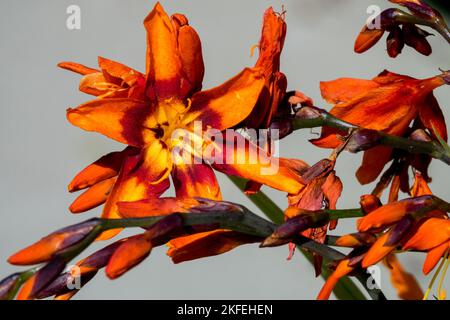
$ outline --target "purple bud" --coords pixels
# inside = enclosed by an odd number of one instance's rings
[[[358,129],[353,132],[346,145],[345,149],[353,153],[369,149],[379,144],[381,139],[380,135],[376,130],[366,129]]]
[[[5,300],[9,299],[10,294],[17,284],[20,278],[20,273],[15,273],[7,277],[0,282],[0,300]]]
[[[390,247],[395,246],[400,243],[400,242],[408,233],[409,232],[416,221],[411,215],[406,215],[393,227],[391,232],[383,246],[388,246]]]

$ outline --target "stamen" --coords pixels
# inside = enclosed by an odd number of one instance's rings
[[[445,265],[443,271],[442,271],[440,280],[438,284],[438,290],[437,288],[438,298],[440,300],[444,300],[445,298],[445,290],[442,290],[443,281],[444,281],[446,273],[447,273],[450,261],[449,252],[449,250],[447,250],[445,257]]]
[[[430,293],[436,279],[445,262],[446,259],[442,259],[441,263],[439,264],[438,268],[432,278],[424,295],[423,300],[428,300],[428,297]],[[448,252],[447,250],[447,254],[448,255]],[[447,256],[447,258],[449,257]]]
[[[250,57],[253,58],[255,49],[258,48],[259,50],[259,44],[254,44],[256,45],[251,46],[250,51]]]

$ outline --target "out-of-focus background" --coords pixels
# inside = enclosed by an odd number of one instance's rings
[[[18,269],[5,263],[10,254],[58,228],[98,215],[100,208],[80,216],[71,215],[67,208],[74,198],[67,190],[67,185],[75,173],[105,153],[123,148],[119,144],[98,134],[84,132],[70,125],[65,118],[65,110],[92,98],[77,91],[79,76],[56,68],[58,61],[76,61],[95,68],[98,55],[119,61],[139,70],[145,70],[145,31],[141,22],[156,2],[152,0],[41,0],[1,0],[0,5],[0,104],[0,215],[0,278]],[[439,74],[438,68],[448,69],[450,48],[440,36],[429,37],[434,52],[428,59],[407,47],[397,59],[388,58],[383,40],[367,53],[359,56],[353,52],[354,39],[368,16],[366,12],[369,5],[379,5],[383,10],[392,4],[383,0],[287,0],[283,1],[253,0],[208,0],[174,1],[160,1],[168,13],[184,13],[201,36],[206,70],[204,89],[218,85],[255,61],[250,55],[250,49],[259,39],[263,11],[270,6],[281,12],[283,5],[287,12],[288,33],[282,58],[282,71],[288,76],[290,89],[298,89],[312,97],[317,105],[330,108],[320,97],[319,81],[343,77],[372,78],[384,69],[421,78]],[[119,279],[110,282],[101,271],[75,298],[84,299],[314,299],[324,281],[314,278],[312,268],[298,252],[292,261],[286,261],[288,248],[260,249],[255,245],[248,245],[223,255],[175,265],[166,256],[164,247],[155,249],[146,261]],[[338,204],[340,208],[357,207],[360,194],[369,193],[374,185],[360,186],[353,175],[360,162],[361,155],[343,154],[338,161],[337,172],[344,182],[344,192]],[[320,130],[303,130],[287,138],[281,145],[281,155],[300,158],[312,164],[330,152],[315,148],[306,141]],[[432,189],[437,196],[450,199],[449,168],[434,160],[431,166]],[[424,254],[404,254],[400,257],[407,270],[417,275],[422,288],[426,288],[429,279],[421,275]],[[219,176],[224,199],[244,204],[254,211],[259,212],[224,176]],[[66,29],[66,8],[73,3],[81,8],[81,30]],[[435,93],[448,120],[450,95],[449,87],[440,87]],[[388,298],[397,298],[385,268],[381,266],[382,272],[381,285]],[[265,189],[282,208],[286,206],[285,194]],[[354,221],[341,222],[336,232],[343,233],[354,230]],[[450,278],[445,286],[450,289]]]

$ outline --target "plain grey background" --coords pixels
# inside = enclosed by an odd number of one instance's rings
[[[0,172],[0,210],[2,217],[0,228],[0,278],[18,269],[7,264],[6,259],[12,253],[56,229],[98,215],[100,208],[80,216],[71,215],[67,208],[75,196],[66,192],[68,183],[76,172],[105,153],[123,148],[119,144],[98,134],[84,132],[70,125],[65,118],[65,109],[92,98],[77,91],[79,76],[56,68],[58,61],[75,61],[95,67],[99,55],[122,62],[139,70],[145,70],[145,31],[141,22],[156,2],[152,0],[42,0],[1,0],[0,5],[1,72],[0,81],[0,143],[1,149]],[[288,76],[290,89],[298,89],[313,97],[317,105],[329,108],[320,97],[319,82],[345,76],[371,78],[384,69],[417,77],[428,77],[439,73],[438,68],[449,68],[449,47],[440,36],[430,38],[434,52],[428,59],[408,48],[395,60],[386,56],[384,40],[364,55],[353,54],[354,40],[367,16],[366,8],[373,4],[386,8],[392,5],[384,0],[289,0],[282,1],[243,0],[178,0],[161,2],[168,13],[183,12],[201,36],[206,70],[204,89],[218,85],[255,61],[250,55],[250,47],[259,40],[263,12],[269,5],[280,11],[283,4],[287,12],[288,33],[282,58],[282,71]],[[245,299],[314,299],[324,281],[314,278],[312,268],[299,253],[290,262],[286,261],[287,247],[259,250],[256,245],[249,245],[220,256],[174,265],[165,254],[165,248],[157,248],[146,261],[119,279],[110,282],[102,272],[77,295],[77,299]],[[338,162],[337,172],[344,181],[344,193],[338,204],[340,208],[357,207],[360,194],[369,193],[373,186],[360,186],[353,175],[360,162],[360,155],[343,154]],[[281,143],[281,155],[301,158],[312,164],[327,155],[329,151],[313,148],[306,140],[315,136],[308,130],[302,130]],[[449,168],[435,160],[431,165],[432,189],[437,196],[450,199]],[[405,254],[400,257],[407,269],[417,275],[424,289],[429,280],[422,276],[421,269],[425,255],[420,254]],[[219,176],[224,199],[242,203],[257,212],[256,208],[224,177]],[[81,7],[81,30],[67,30],[66,25],[66,9],[71,3]],[[442,87],[435,91],[445,114],[449,114],[448,104],[450,93],[447,87]],[[397,298],[383,267],[381,286],[389,298]],[[286,207],[285,194],[266,189],[281,207]],[[354,221],[341,222],[337,232],[342,233],[354,230]],[[450,288],[449,277],[445,287]]]

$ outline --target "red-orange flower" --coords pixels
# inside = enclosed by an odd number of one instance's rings
[[[215,159],[226,159],[226,147],[235,142],[224,138],[224,147],[218,146],[203,137],[202,133],[211,128],[221,131],[241,123],[252,112],[266,83],[265,72],[259,68],[246,69],[222,85],[206,91],[200,91],[204,72],[200,41],[197,34],[184,16],[179,14],[169,17],[158,3],[143,22],[147,32],[147,73],[142,74],[123,65],[109,60],[99,59],[100,71],[71,63],[62,63],[62,67],[85,74],[79,87],[84,91],[98,96],[98,98],[68,111],[67,118],[74,125],[88,131],[94,131],[131,146],[120,153],[104,157],[85,169],[74,179],[69,188],[74,191],[85,187],[92,188],[72,205],[72,211],[79,212],[106,201],[102,216],[106,218],[116,218],[120,216],[116,203],[158,198],[169,186],[169,175],[173,178],[177,197],[191,197],[198,196],[213,199],[221,199],[220,190],[212,168],[206,161],[212,160],[200,157],[205,149],[215,149]],[[292,193],[297,191],[302,187],[295,174],[283,161],[277,174],[267,175],[260,172],[268,163],[239,163],[235,161],[218,164],[215,168],[228,174],[237,175]],[[234,148],[234,154],[246,160],[250,152],[260,150],[247,141],[243,146]],[[181,131],[186,139],[201,148],[188,148],[173,136]],[[195,130],[196,122],[201,123],[200,134]],[[176,149],[182,159],[172,157]],[[108,232],[103,239],[114,233]]]
[[[405,76],[385,71],[378,76],[371,80],[344,78],[321,83],[321,94],[329,102],[335,104],[330,113],[341,119],[364,128],[379,130],[394,135],[401,136],[405,134],[413,120],[421,121],[424,127],[429,130],[430,134],[434,136],[436,131],[444,140],[448,139],[444,116],[432,92],[436,88],[447,83],[445,75],[441,75],[423,80],[420,80]],[[391,160],[392,148],[384,146],[378,146],[365,151],[361,167],[357,170],[356,175],[361,184],[371,183],[380,174],[386,163]],[[337,136],[344,133],[332,128],[324,127],[320,138],[312,141],[316,146],[327,148],[335,148],[343,142]]]

